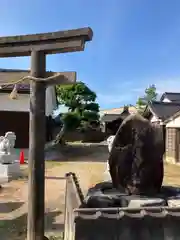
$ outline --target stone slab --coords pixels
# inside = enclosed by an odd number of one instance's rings
[[[138,199],[133,199],[129,201],[128,207],[131,208],[149,207],[165,206],[166,204],[165,200],[160,198],[151,198],[153,199],[145,198],[140,198]]]
[[[7,164],[0,164],[0,184],[5,183],[6,183],[12,180],[17,179],[21,176],[20,166],[19,162],[13,162],[15,163]]]

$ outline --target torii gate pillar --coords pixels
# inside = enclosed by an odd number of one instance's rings
[[[28,192],[28,240],[39,240],[43,239],[44,235],[44,214],[45,202],[44,198],[45,192],[45,158],[43,150],[45,146],[45,99],[46,87],[44,83],[42,82],[31,81],[30,106],[30,120],[29,124],[30,128],[29,149],[29,158],[28,167],[31,172],[29,173]],[[31,54],[31,76],[39,78],[45,76],[46,62],[46,55],[42,52],[33,51]]]

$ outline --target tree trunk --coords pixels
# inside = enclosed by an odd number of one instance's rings
[[[66,130],[65,126],[63,124],[63,126],[60,131],[57,135],[56,134],[55,141],[56,145],[58,143],[65,144],[65,140],[63,138],[65,134]]]

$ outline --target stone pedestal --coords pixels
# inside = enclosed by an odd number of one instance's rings
[[[4,135],[6,136],[0,136],[0,184],[9,182],[11,180],[16,179],[20,177],[20,163],[16,160],[18,159],[15,153],[15,149],[14,148],[15,144],[16,136],[14,132],[8,132]]]
[[[9,164],[14,162],[17,158],[18,157],[14,154],[4,154],[0,153],[0,164]]]
[[[12,162],[14,163],[4,164],[0,164],[0,184],[9,182],[9,181],[19,178],[21,175],[20,169],[20,165],[19,162]]]

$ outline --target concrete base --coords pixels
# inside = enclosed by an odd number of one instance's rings
[[[7,164],[0,164],[0,184],[9,182],[9,181],[19,178],[21,175],[20,168],[20,164],[17,162],[13,162],[15,163]]]

